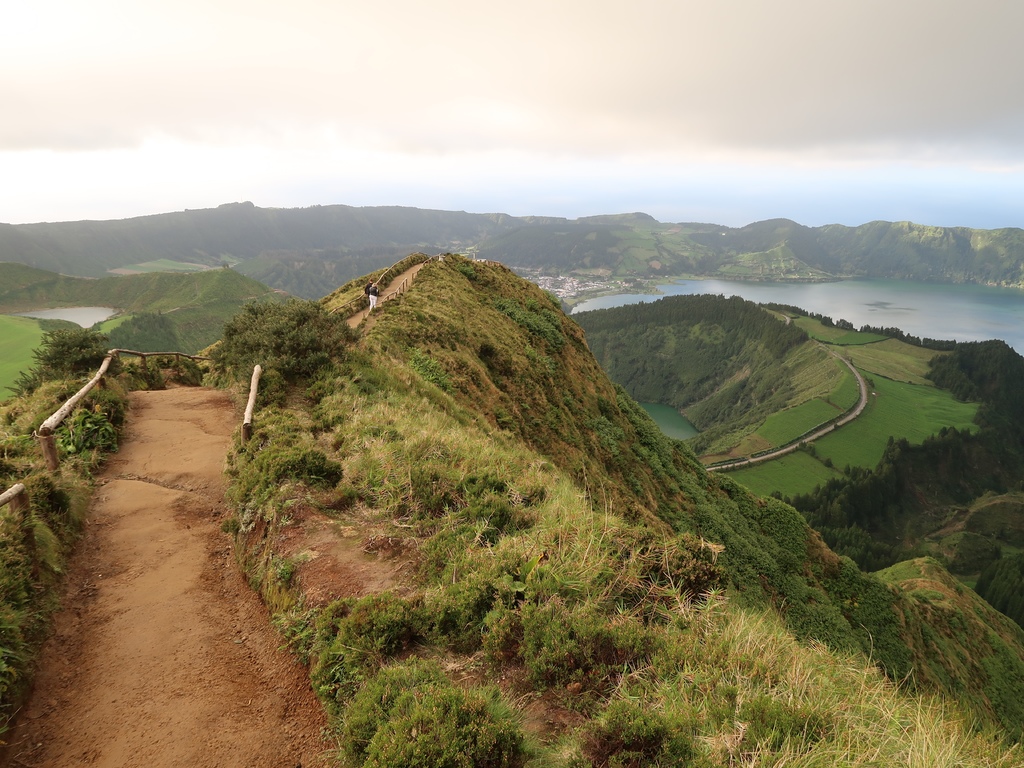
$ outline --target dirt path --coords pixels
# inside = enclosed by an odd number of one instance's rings
[[[424,266],[425,261],[414,265],[397,276],[390,282],[388,286],[380,291],[380,297],[378,303],[378,307],[385,301],[395,297],[402,288],[402,284],[407,280],[411,284],[417,272]],[[347,322],[349,326],[355,328],[365,319],[370,315],[368,307],[361,310],[348,318]]]
[[[88,766],[293,768],[325,765],[324,714],[309,685],[307,672],[284,651],[260,601],[237,571],[228,538],[218,529],[223,495],[222,468],[236,416],[225,394],[205,389],[181,388],[133,394],[126,441],[104,470],[94,496],[89,525],[70,570],[64,610],[56,617],[55,633],[44,651],[33,696],[8,740],[7,764],[18,768]]]

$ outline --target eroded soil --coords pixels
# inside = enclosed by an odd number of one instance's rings
[[[34,767],[102,766],[291,768],[328,765],[324,714],[309,685],[307,671],[280,647],[283,642],[269,624],[268,613],[237,571],[228,536],[220,531],[224,485],[221,472],[237,416],[226,394],[204,389],[178,388],[162,391],[134,393],[124,443],[105,468],[96,488],[87,529],[70,568],[63,610],[56,616],[54,634],[43,653],[32,698],[8,737],[7,765]]]

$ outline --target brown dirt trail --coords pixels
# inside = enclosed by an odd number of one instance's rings
[[[218,529],[224,490],[222,471],[236,417],[227,395],[207,389],[179,388],[133,394],[126,439],[100,475],[87,529],[70,568],[63,610],[56,616],[54,634],[44,650],[32,697],[8,739],[7,764],[14,767],[100,766],[293,768],[326,765],[329,746],[322,738],[325,716],[310,688],[306,670],[278,646],[283,642],[270,626],[266,610],[237,570],[228,537]]]

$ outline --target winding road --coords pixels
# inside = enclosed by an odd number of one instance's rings
[[[771,460],[796,451],[805,445],[830,433],[860,416],[868,403],[868,390],[866,382],[860,373],[851,362],[823,344],[816,342],[821,346],[831,355],[845,364],[856,378],[859,390],[859,400],[855,407],[837,421],[803,437],[798,441],[769,452],[753,457],[745,457],[707,467],[708,471],[718,471],[727,470]]]

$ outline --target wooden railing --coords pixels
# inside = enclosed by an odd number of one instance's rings
[[[6,504],[10,504],[11,511],[17,514],[23,514],[28,508],[28,501],[27,494],[24,484],[18,483],[8,489],[0,495],[0,508]]]
[[[410,282],[409,278],[407,276],[400,284],[398,288],[389,292],[381,297],[380,301],[382,302],[400,295],[406,291]]]
[[[367,299],[364,293],[355,298],[330,310],[330,314],[344,314],[346,317],[356,313],[352,310],[362,309]],[[398,288],[380,297],[380,302],[392,298],[405,292],[408,287],[408,278],[402,281]],[[378,284],[385,282],[392,273],[397,269],[398,265],[410,258],[407,257],[387,268],[374,282]],[[424,258],[418,263],[425,263],[439,258],[439,256],[428,256],[422,254]]]
[[[43,456],[49,470],[54,471],[59,470],[59,458],[56,446],[55,432],[64,420],[95,386],[101,382],[113,359],[123,354],[138,356],[145,362],[147,357],[174,356],[178,361],[182,356],[195,360],[209,360],[207,357],[176,352],[157,353],[118,349],[114,349],[109,351],[100,366],[97,374],[47,419],[43,422],[34,434],[39,441]]]

